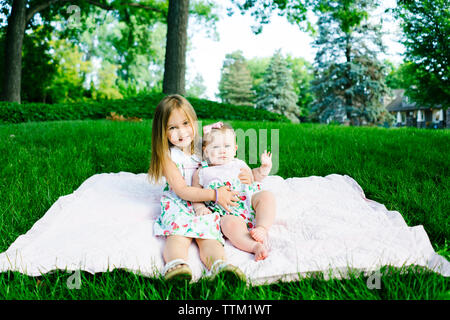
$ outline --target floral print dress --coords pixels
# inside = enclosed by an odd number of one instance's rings
[[[241,168],[248,167],[246,163],[239,159],[235,158],[227,164],[214,166],[208,166],[205,160],[202,163],[202,167],[199,171],[199,184],[203,186],[203,188],[219,188],[225,185],[228,185],[232,191],[237,191],[239,192],[238,196],[240,200],[237,202],[238,206],[229,206],[232,212],[228,212],[219,204],[215,205],[210,201],[204,203],[210,210],[223,216],[223,215],[232,214],[243,218],[248,228],[251,229],[255,227],[255,211],[251,203],[251,199],[254,194],[262,190],[260,183],[255,181],[250,185],[241,183],[238,177]]]
[[[212,214],[197,216],[196,215],[191,201],[187,201],[180,198],[176,194],[166,181],[163,191],[162,196],[160,201],[161,205],[161,213],[154,225],[154,234],[158,236],[179,235],[192,238],[214,239],[224,244],[224,240],[220,228],[220,218],[219,213],[215,212]],[[194,155],[190,156],[186,155],[182,150],[174,146],[170,150],[170,154],[171,158],[175,163],[186,182],[188,186],[192,186],[192,177],[194,173],[201,165],[201,161],[198,156]]]

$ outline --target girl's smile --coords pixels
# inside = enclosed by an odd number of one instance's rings
[[[190,122],[185,113],[181,110],[175,108],[170,115],[168,120],[167,131],[167,136],[170,142],[177,147],[181,149],[184,153],[190,154],[190,147],[194,135],[192,126]]]

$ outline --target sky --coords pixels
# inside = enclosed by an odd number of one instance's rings
[[[212,100],[217,100],[219,78],[225,55],[237,50],[242,50],[245,58],[250,59],[257,57],[271,57],[277,49],[281,49],[283,56],[289,54],[294,57],[301,57],[312,63],[315,55],[315,50],[311,45],[313,38],[305,32],[300,31],[298,26],[290,24],[285,17],[281,17],[275,14],[271,18],[269,24],[263,26],[263,31],[258,35],[253,34],[251,27],[256,22],[250,14],[241,15],[238,11],[232,17],[226,16],[226,8],[230,1],[220,1],[222,8],[219,12],[220,20],[216,23],[219,40],[210,38],[195,22],[190,22],[188,31],[191,48],[187,56],[187,81],[192,80],[198,72],[201,75],[207,88],[206,97]],[[383,39],[389,54],[378,57],[382,60],[386,58],[396,64],[400,64],[402,60],[402,55],[404,48],[399,42],[400,27],[393,21],[383,23],[383,31],[388,32]],[[389,7],[395,7],[396,0],[384,0],[381,7],[373,14],[376,16]],[[314,21],[314,17],[309,17]]]

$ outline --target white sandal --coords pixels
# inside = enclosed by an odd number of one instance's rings
[[[207,275],[212,279],[213,279],[217,276],[222,273],[230,275],[236,279],[241,281],[246,282],[246,277],[244,273],[237,267],[223,260],[219,259],[214,262],[209,271]]]
[[[185,280],[190,281],[192,278],[192,273],[191,269],[190,264],[183,259],[175,259],[170,261],[164,266],[164,267],[162,271],[163,277],[164,275],[165,280],[170,280],[174,279],[181,280]],[[174,268],[180,265],[182,265],[182,266],[178,268]],[[170,271],[169,272],[170,269],[174,269]]]

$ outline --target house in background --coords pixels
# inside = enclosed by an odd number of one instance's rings
[[[417,105],[415,102],[409,101],[408,97],[404,96],[404,89],[394,90],[394,99],[386,105],[386,110],[396,117],[396,126],[399,127],[404,126],[422,128],[450,128],[450,107],[445,111],[440,104],[431,108]]]

